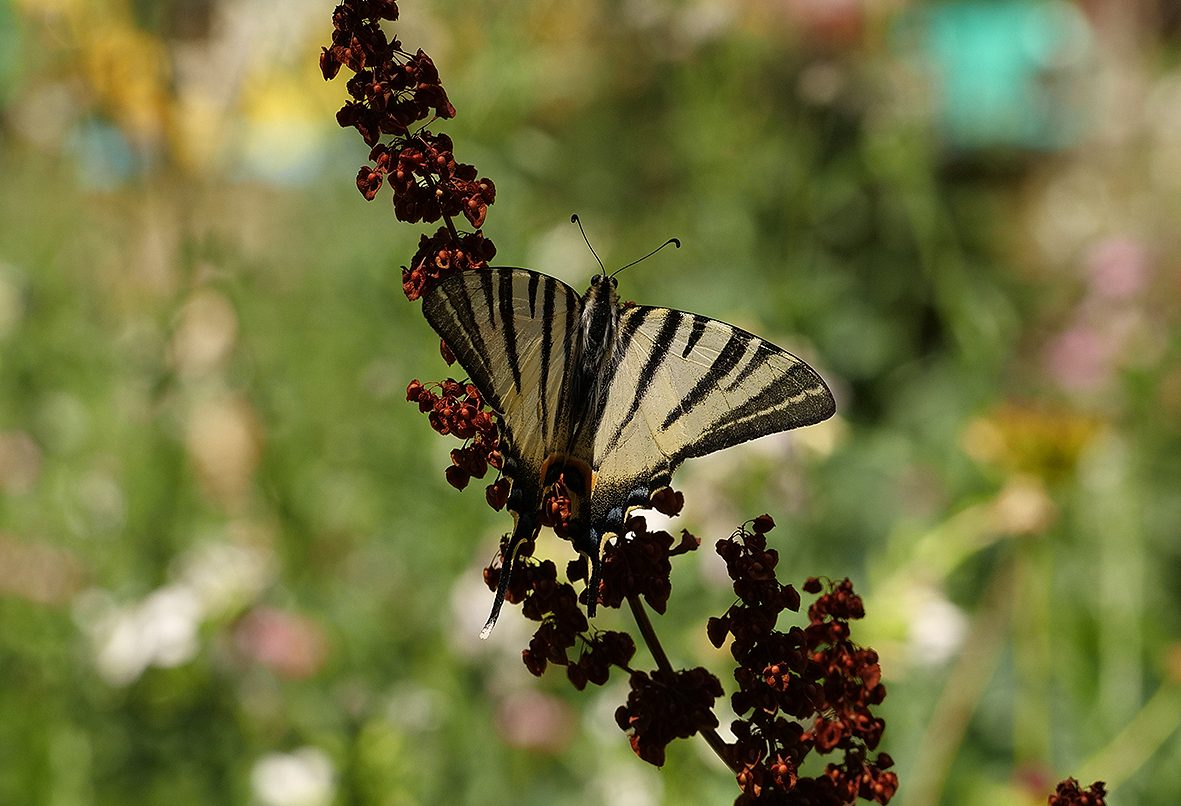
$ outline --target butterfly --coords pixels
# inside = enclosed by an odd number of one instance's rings
[[[624,522],[629,510],[648,506],[652,495],[670,484],[672,471],[684,461],[769,434],[821,422],[836,412],[834,398],[822,378],[800,359],[754,334],[715,319],[668,308],[620,304],[615,276],[596,274],[583,296],[556,278],[522,268],[486,268],[450,275],[425,294],[422,311],[485,400],[500,417],[505,474],[511,484],[507,505],[514,517],[514,528],[502,553],[503,563],[493,609],[480,637],[487,637],[497,620],[519,550],[539,534],[544,490],[560,479],[572,495],[571,543],[591,561],[586,612],[594,616],[600,580],[600,549],[604,541],[625,536]]]

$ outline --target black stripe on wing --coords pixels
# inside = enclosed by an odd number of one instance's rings
[[[514,386],[516,392],[521,393],[521,373],[518,352],[516,324],[516,315],[514,309],[514,277],[513,272],[500,272],[500,279],[498,291],[499,312],[503,326],[505,351],[513,378]],[[532,308],[532,298],[530,304]]]
[[[493,272],[489,271],[480,271],[479,276],[480,284],[484,299],[485,308],[489,313],[488,323],[492,330],[497,330],[497,325],[494,313],[497,309],[494,300]]]
[[[614,354],[609,357],[610,362],[602,376],[598,389],[598,399],[594,401],[593,412],[601,413],[605,407],[622,363],[623,354],[638,328],[640,327],[647,313],[653,309],[646,306],[634,306],[623,311],[620,316],[616,343],[621,346]]]
[[[693,315],[693,323],[690,335],[686,345],[681,354],[682,358],[687,358],[691,353],[705,331],[709,320],[705,317],[698,315]]]
[[[549,376],[553,338],[553,326],[545,326],[542,331],[540,366],[540,382],[542,386],[539,396],[540,416],[542,428],[542,443],[548,445],[550,440],[550,424],[548,411],[549,383]],[[543,290],[542,317],[544,322],[552,323],[554,319],[554,297],[557,283],[547,282]],[[529,286],[531,315],[535,309],[535,299],[538,276],[531,277]]]
[[[704,432],[700,439],[687,446],[676,458],[677,462],[700,456],[766,435],[818,423],[835,414],[835,402],[827,386],[817,373],[806,364],[792,357],[795,363],[742,404],[728,411]]]
[[[767,343],[759,338],[748,334],[748,350],[745,362],[737,374],[726,386],[726,390],[734,390],[741,386],[755,371],[766,364],[773,351],[767,347]]]
[[[620,327],[619,342],[624,352],[631,347],[633,334],[652,311],[660,311],[666,314],[657,335],[653,340],[639,375],[642,379],[650,379],[659,367],[668,357],[674,336],[687,314],[670,309],[637,308],[630,309]],[[636,388],[634,396],[626,413],[617,426],[604,451],[606,454],[614,451],[624,431],[639,411],[645,399],[652,387],[651,383],[640,383]],[[616,354],[607,386],[608,390],[622,360],[622,354]]]
[[[728,340],[710,367],[694,386],[668,414],[662,424],[661,429],[666,430],[680,418],[688,413],[716,389],[723,378],[732,371],[741,359],[752,336],[734,327]]]
[[[502,402],[496,392],[489,357],[488,347],[483,338],[482,332],[462,278],[456,277],[455,282],[445,281],[423,300],[424,316],[453,352],[460,364],[469,374],[475,386],[479,389],[493,409],[502,411]],[[490,291],[490,281],[487,285]]]
[[[623,345],[624,350],[631,341],[649,311],[655,309],[645,306],[636,306],[625,310],[620,316],[617,344]],[[613,385],[621,363],[621,355],[618,353],[611,357],[611,363],[601,385],[600,392],[603,397],[599,402],[599,409]]]
[[[530,318],[536,317],[536,296],[538,286],[543,275],[533,273],[529,276],[528,285],[529,313]]]

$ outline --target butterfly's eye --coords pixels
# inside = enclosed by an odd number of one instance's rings
[[[593,286],[597,285],[602,282],[603,278],[603,274],[595,274],[591,279],[591,285]]]
[[[617,280],[618,279],[613,276],[612,276],[608,278],[613,289],[617,287]]]

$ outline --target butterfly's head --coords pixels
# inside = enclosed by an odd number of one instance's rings
[[[586,297],[589,308],[591,302],[601,300],[606,302],[613,303],[617,300],[617,279],[613,276],[605,274],[596,274],[591,278],[590,285]]]

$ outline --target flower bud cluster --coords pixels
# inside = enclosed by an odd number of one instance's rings
[[[464,489],[472,478],[483,478],[490,467],[499,471],[503,466],[504,457],[501,451],[498,425],[492,414],[486,409],[482,398],[475,386],[448,379],[438,383],[425,384],[415,378],[407,387],[407,401],[417,404],[420,411],[427,413],[431,427],[440,435],[453,435],[465,442],[463,447],[451,450],[451,464],[445,471],[448,482],[459,490]],[[508,494],[508,485],[506,479],[500,478],[487,488],[486,492],[490,505],[497,509],[503,506]]]
[[[1095,782],[1085,790],[1081,789],[1077,780],[1073,778],[1068,778],[1058,784],[1055,793],[1048,798],[1048,806],[1105,806],[1106,788],[1104,782]]]
[[[717,553],[725,560],[738,600],[722,617],[710,619],[707,629],[711,642],[721,648],[729,638],[731,654],[738,663],[734,675],[739,687],[730,700],[738,719],[731,726],[737,741],[730,747],[742,793],[735,804],[773,803],[844,804],[860,798],[885,805],[893,796],[899,783],[888,754],[870,755],[880,740],[886,723],[870,711],[886,696],[876,652],[850,642],[849,622],[864,616],[863,604],[848,580],[827,584],[811,577],[802,588],[817,598],[808,610],[808,627],[791,626],[785,633],[777,629],[780,613],[800,609],[800,594],[791,586],[778,583],[775,573],[779,553],[767,547],[766,534],[775,527],[767,514],[744,525],[728,539],[717,542]],[[820,776],[799,776],[800,766],[813,750],[821,754],[841,752],[842,761],[829,763]]]
[[[406,223],[446,221],[445,238],[436,235],[429,251],[432,263],[479,265],[491,257],[490,242],[464,245],[451,220],[461,215],[477,230],[483,225],[489,205],[496,199],[494,182],[479,175],[474,165],[456,161],[451,138],[424,128],[433,120],[454,118],[456,110],[449,101],[436,66],[425,51],[406,52],[397,37],[388,36],[381,23],[398,19],[399,11],[395,0],[344,0],[334,11],[331,44],[321,49],[320,68],[326,81],[335,78],[343,66],[354,74],[345,85],[350,98],[336,115],[340,126],[355,128],[370,148],[370,164],[359,168],[355,184],[365,198],[372,201],[385,183],[391,186],[395,216]],[[404,279],[410,299],[420,297],[431,274],[430,270]],[[421,268],[423,260],[416,260],[415,267]]]

